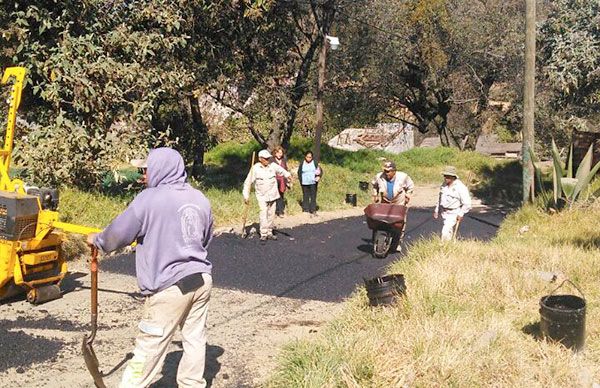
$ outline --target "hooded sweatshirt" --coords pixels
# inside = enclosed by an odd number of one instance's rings
[[[139,287],[143,295],[150,295],[168,288],[184,277],[196,273],[211,273],[212,264],[207,258],[207,248],[212,237],[213,219],[209,201],[203,194],[186,183],[186,176],[183,159],[177,151],[169,148],[157,148],[150,152],[147,161],[147,188],[137,195],[125,211],[115,218],[107,228],[94,239],[94,244],[104,252],[111,252],[137,241],[136,254],[136,273]]]

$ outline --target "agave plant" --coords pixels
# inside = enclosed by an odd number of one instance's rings
[[[570,208],[577,200],[584,200],[588,199],[588,193],[587,189],[590,183],[600,168],[600,161],[592,167],[593,149],[593,143],[589,148],[576,171],[575,175],[573,175],[573,146],[571,145],[568,159],[564,168],[559,151],[553,139],[552,146],[553,166],[552,170],[553,184],[552,196],[554,208],[560,207],[562,202],[566,203]],[[545,189],[542,183],[542,177],[539,162],[530,148],[529,151],[534,167],[536,179],[539,183],[542,197],[548,198],[549,194]]]

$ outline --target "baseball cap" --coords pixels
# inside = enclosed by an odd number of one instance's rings
[[[395,163],[391,161],[388,161],[383,164],[383,170],[386,171],[395,171],[396,169],[396,165]]]
[[[147,168],[147,158],[141,158],[139,159],[132,159],[130,162],[131,165],[137,168]]]
[[[271,153],[268,150],[264,149],[258,153],[258,157],[261,158],[268,159],[272,157]]]

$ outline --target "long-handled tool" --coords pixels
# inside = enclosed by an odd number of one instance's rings
[[[456,241],[456,238],[461,221],[462,220],[458,219],[453,230],[452,241]]]
[[[96,247],[92,247],[92,256],[90,264],[91,284],[91,334],[88,336],[84,335],[82,345],[82,350],[86,365],[93,378],[96,387],[101,388],[106,388],[99,367],[99,363],[96,355],[92,347],[92,344],[96,335],[97,327],[97,320],[98,302],[97,298],[98,290],[98,266],[97,259],[98,251]]]
[[[243,216],[243,221],[242,225],[241,236],[243,238],[247,238],[246,225],[250,202],[248,200],[245,204],[245,206]],[[255,152],[253,152],[252,157],[250,168],[251,179],[252,181],[253,167],[255,163]]]

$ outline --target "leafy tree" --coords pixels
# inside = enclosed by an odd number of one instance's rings
[[[150,134],[147,124],[153,114],[156,99],[165,94],[174,94],[193,79],[193,74],[174,61],[164,61],[164,58],[174,57],[186,46],[187,37],[181,27],[182,16],[180,10],[166,1],[147,1],[112,4],[102,1],[79,2],[68,0],[62,0],[51,3],[39,1],[13,2],[3,3],[3,47],[0,56],[3,67],[9,64],[22,65],[30,69],[23,110],[28,121],[36,124],[22,130],[16,160],[25,166],[34,180],[52,183],[77,183],[84,186],[96,184],[101,174],[112,167],[111,162],[139,153],[147,144]]]
[[[214,84],[213,96],[216,100],[243,115],[250,131],[256,140],[264,146],[271,147],[278,144],[288,145],[293,132],[295,120],[304,97],[309,90],[311,67],[316,53],[323,41],[322,31],[329,31],[333,24],[336,8],[343,2],[339,0],[316,1],[318,0],[294,1],[283,0],[271,3],[260,16],[254,19],[245,19],[243,23],[231,27],[240,39],[235,41],[239,55],[235,61],[227,63],[220,84]]]
[[[599,1],[581,0],[559,0],[552,3],[548,17],[542,24],[540,30],[540,60],[542,67],[544,79],[544,84],[551,92],[551,104],[555,113],[555,119],[567,120],[576,118],[598,120],[598,107],[600,100],[600,7]]]
[[[1,37],[0,60],[1,66],[22,65],[30,70],[23,109],[31,126],[20,130],[18,161],[26,167],[34,180],[52,183],[75,183],[84,186],[97,185],[103,172],[114,167],[114,162],[138,155],[149,146],[167,144],[177,147],[192,165],[192,174],[201,172],[203,154],[210,141],[197,102],[197,97],[205,85],[219,78],[228,67],[233,67],[246,37],[231,27],[260,16],[268,4],[264,1],[186,1],[148,0],[116,3],[97,0],[78,2],[70,0],[6,2],[0,6]]]
[[[474,3],[461,0],[412,0],[400,3],[388,0],[375,0],[366,7],[350,8],[341,12],[349,19],[341,28],[340,36],[353,36],[349,44],[355,46],[345,52],[349,55],[339,64],[350,76],[345,80],[340,80],[339,84],[348,83],[379,109],[378,114],[397,118],[395,112],[404,107],[408,108],[415,118],[411,123],[422,132],[433,130],[439,134],[444,144],[458,144],[467,133],[474,142],[483,121],[491,87],[494,83],[505,82],[517,85],[521,67],[522,5],[516,1],[503,2],[498,0]]]

